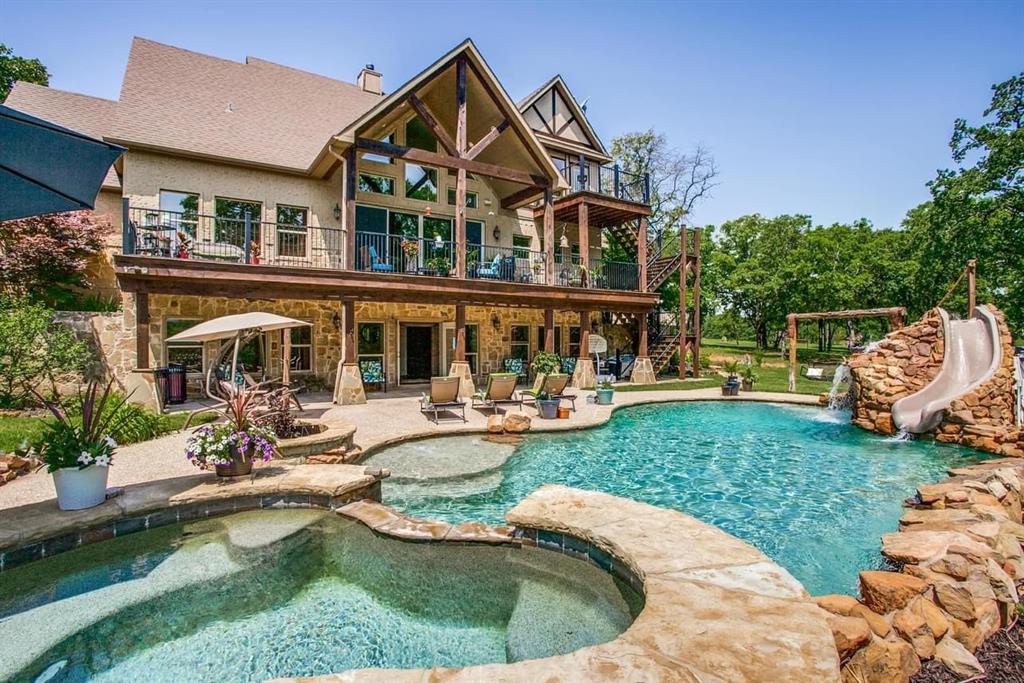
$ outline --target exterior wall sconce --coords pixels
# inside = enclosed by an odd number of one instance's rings
[[[336,203],[333,209],[333,215],[335,219],[336,220],[340,220],[341,216],[341,210],[340,205]]]
[[[495,240],[499,240],[500,238],[501,232],[500,228],[501,227],[496,224],[495,226],[492,234]]]
[[[332,325],[339,331],[342,329],[342,320],[338,312],[334,311],[331,318]]]
[[[424,216],[429,217],[433,214],[430,207],[429,206],[424,209]]]
[[[496,331],[500,329],[501,324],[500,317],[496,314],[492,314],[491,321],[492,326]]]
[[[565,249],[569,248],[569,242],[567,236],[565,232],[565,226],[563,223],[562,230],[560,240],[560,248]]]
[[[436,247],[442,247],[443,245],[443,240],[440,234],[435,234],[434,240]]]

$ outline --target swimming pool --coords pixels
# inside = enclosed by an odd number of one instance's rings
[[[947,468],[976,462],[985,456],[975,451],[923,441],[897,441],[850,426],[847,414],[812,407],[746,402],[687,402],[629,407],[617,411],[606,425],[591,430],[529,435],[519,447],[488,443],[480,437],[449,437],[399,445],[369,457],[366,462],[394,470],[382,489],[384,502],[416,517],[453,521],[477,520],[501,525],[505,511],[545,482],[607,492],[686,512],[755,545],[797,577],[811,594],[856,593],[858,571],[881,566],[880,535],[896,530],[902,503],[919,485],[942,478]]]
[[[614,639],[631,623],[643,599],[612,576],[584,562],[545,549],[411,543],[378,536],[358,522],[314,510],[263,510],[146,531],[83,547],[4,572],[0,578],[0,680],[95,681],[259,681],[273,677],[317,675],[364,667],[410,668],[508,662],[560,654]]]

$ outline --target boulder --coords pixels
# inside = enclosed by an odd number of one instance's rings
[[[859,603],[856,599],[847,595],[831,594],[813,598],[814,602],[823,609],[833,614],[843,616],[850,616],[851,612]]]
[[[1001,566],[993,560],[989,559],[986,566],[986,571],[990,584],[995,596],[996,600],[1006,603],[1013,604],[1020,602],[1019,596],[1013,580]]]
[[[934,571],[948,575],[959,580],[966,579],[968,574],[970,565],[962,555],[946,553],[937,560],[927,566]]]
[[[935,593],[938,604],[948,613],[952,616],[965,621],[971,621],[975,619],[975,609],[970,591],[964,585],[949,583],[944,583],[935,585]]]
[[[935,657],[951,671],[959,677],[966,678],[972,678],[984,673],[983,667],[973,654],[954,638],[946,636],[936,646]]]
[[[894,613],[893,620],[893,627],[902,638],[910,643],[918,657],[929,660],[934,654],[936,642],[931,630],[924,618],[909,608],[905,608]]]
[[[520,413],[510,412],[505,415],[503,423],[504,431],[512,433],[521,433],[527,431],[531,428],[531,420],[530,416],[524,413]]]
[[[951,633],[954,639],[960,643],[967,649],[973,652],[980,646],[984,639],[984,637],[980,629],[974,627],[959,619],[951,618]]]
[[[842,670],[842,683],[906,683],[920,668],[920,660],[910,645],[903,640],[887,641],[875,637],[868,645],[857,652]]]
[[[940,639],[950,631],[951,625],[945,613],[936,605],[925,597],[921,596],[912,601],[908,607],[924,619],[936,641]]]
[[[503,416],[498,414],[493,414],[488,417],[487,428],[488,433],[494,434],[503,432],[504,428],[503,423]]]
[[[864,619],[857,617],[841,616],[826,612],[826,620],[832,631],[835,644],[842,660],[860,648],[870,640],[872,632]]]
[[[996,633],[1002,625],[1002,620],[998,604],[995,600],[977,600],[975,612],[976,618],[973,626],[980,631],[982,639],[987,639]]]
[[[874,611],[882,614],[905,607],[912,599],[926,590],[928,585],[924,580],[910,575],[893,572],[881,571],[864,571],[859,574],[861,595],[865,604]]]
[[[859,617],[865,620],[872,632],[878,636],[883,638],[889,635],[892,629],[891,625],[884,617],[873,611],[863,604],[859,603],[851,609],[849,616]]]

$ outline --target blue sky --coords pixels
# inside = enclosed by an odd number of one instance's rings
[[[53,87],[116,99],[133,34],[238,61],[249,55],[351,81],[364,63],[371,62],[384,73],[386,90],[393,89],[468,35],[472,37],[515,100],[555,73],[561,73],[578,98],[590,98],[588,114],[607,144],[617,134],[651,127],[666,134],[673,146],[686,150],[700,143],[711,150],[721,170],[720,185],[692,218],[695,224],[716,223],[748,213],[808,213],[820,224],[866,217],[878,226],[897,225],[908,209],[929,197],[925,185],[938,168],[951,166],[948,143],[955,117],[978,118],[990,99],[989,87],[1024,68],[1024,2],[794,3],[501,3],[495,2],[417,3],[127,2],[107,3],[1,0],[0,39],[21,55],[39,57],[51,69]]]

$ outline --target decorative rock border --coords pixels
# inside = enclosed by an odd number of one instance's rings
[[[1015,584],[1024,578],[1024,529],[1021,506],[1024,495],[1024,462],[1017,458],[1006,458],[950,470],[950,479],[920,487],[900,521],[900,531],[882,536],[882,553],[902,571],[865,571],[860,574],[861,601],[848,596],[828,595],[814,599],[826,611],[843,664],[843,680],[851,683],[908,681],[920,668],[922,659],[937,658],[957,675],[967,678],[983,673],[982,667],[972,653],[990,636],[1013,620],[1020,597]]]
[[[615,640],[563,655],[508,664],[495,664],[454,669],[406,670],[365,669],[319,677],[278,680],[373,682],[441,680],[448,681],[587,681],[748,681],[826,682],[839,680],[839,662],[824,612],[814,605],[798,582],[759,551],[720,530],[684,514],[601,493],[546,484],[505,515],[514,531],[494,530],[496,541],[555,550],[586,560],[617,575],[643,591],[646,603],[632,625]],[[382,505],[358,501],[338,511],[365,522],[380,533],[424,541],[458,541],[463,526],[409,519]]]
[[[343,458],[353,450],[353,438],[356,431],[355,425],[337,421],[326,421],[315,419],[302,419],[301,423],[323,427],[320,431],[303,436],[280,440],[277,449],[280,457],[285,459],[302,458],[324,454],[335,455]]]
[[[389,472],[353,465],[306,467],[278,462],[255,470],[253,476],[218,478],[210,473],[129,486],[96,507],[75,511],[60,511],[54,500],[13,508],[3,512],[4,525],[0,530],[0,572],[84,545],[151,528],[207,517],[263,508],[308,507],[331,509],[365,498],[381,500],[380,482]]]

